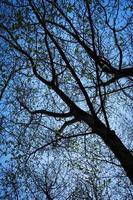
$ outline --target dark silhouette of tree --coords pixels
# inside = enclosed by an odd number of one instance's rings
[[[132,49],[132,9],[130,1],[94,1],[86,0],[82,1],[46,0],[40,0],[36,1],[28,0],[26,1],[1,1],[1,8],[0,30],[1,52],[1,64],[0,69],[2,73],[1,80],[2,80],[0,98],[2,102],[2,109],[8,106],[3,113],[2,120],[2,127],[3,135],[10,132],[8,143],[14,157],[16,156],[17,161],[28,165],[32,158],[36,158],[36,154],[42,155],[43,151],[57,151],[61,148],[69,152],[70,147],[77,148],[74,145],[80,146],[79,151],[83,148],[86,155],[88,142],[95,137],[111,151],[119,163],[114,162],[114,158],[106,161],[124,169],[127,176],[133,184],[133,163],[132,146],[126,146],[127,141],[123,141],[124,137],[112,128],[117,124],[116,114],[120,114],[113,108],[121,102],[130,106],[133,98],[133,92],[132,88],[133,84]],[[43,189],[47,199],[54,199],[47,190],[47,184]],[[79,189],[75,189],[76,192],[72,191],[71,199],[80,193]],[[84,192],[86,183],[80,183],[82,187],[76,186]],[[37,187],[39,187],[39,179],[33,174],[35,183],[37,178]],[[111,120],[114,116],[115,121]],[[94,144],[98,145],[97,140]],[[119,118],[124,119],[120,115]],[[3,137],[7,140],[7,136]],[[16,145],[14,148],[14,140]]]

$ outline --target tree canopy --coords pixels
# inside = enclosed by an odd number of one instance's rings
[[[27,0],[17,1],[19,0],[4,0],[0,2],[0,48],[0,108],[1,112],[0,121],[0,143],[1,165],[0,179],[1,179],[0,189],[1,193],[0,199],[33,200],[69,200],[132,199],[133,195],[132,185],[133,181],[133,128],[132,126],[133,118],[132,114],[133,110],[133,60],[132,56],[133,52],[133,16],[133,10],[132,1],[128,0]]]

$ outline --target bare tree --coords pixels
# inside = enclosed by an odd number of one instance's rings
[[[14,151],[14,155],[18,153],[25,159],[25,163],[28,163],[36,154],[41,152],[63,148],[67,151],[70,147],[78,141],[78,145],[81,145],[85,152],[90,138],[100,138],[101,145],[105,144],[111,151],[119,163],[111,160],[107,161],[124,169],[127,176],[133,184],[133,156],[131,152],[132,147],[124,144],[122,135],[113,130],[114,124],[112,120],[113,116],[117,116],[117,110],[113,109],[120,102],[131,105],[133,97],[133,92],[132,87],[133,83],[132,50],[132,10],[130,1],[116,1],[112,0],[108,1],[58,1],[42,0],[36,1],[29,0],[20,2],[8,1],[2,1],[1,6],[0,33],[1,46],[3,50],[0,57],[3,61],[1,70],[2,74],[6,74],[2,84],[0,97],[3,101],[2,106],[9,105],[7,111],[3,112],[5,116],[10,112],[7,121],[5,120],[4,125],[10,133],[10,147],[14,136],[17,146]],[[4,60],[4,55],[8,56]],[[111,101],[115,98],[115,103]],[[19,137],[16,133],[19,132]]]

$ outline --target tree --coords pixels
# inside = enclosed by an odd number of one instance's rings
[[[1,47],[1,61],[2,83],[1,88],[2,109],[8,104],[8,109],[3,112],[2,121],[2,127],[3,137],[10,146],[11,155],[18,161],[28,163],[33,156],[40,152],[40,157],[36,158],[32,164],[38,159],[42,157],[41,155],[44,150],[54,151],[64,147],[68,152],[70,147],[75,148],[76,142],[79,153],[83,147],[86,154],[87,143],[96,137],[94,144],[98,145],[99,140],[101,145],[105,144],[120,163],[115,165],[121,165],[130,181],[133,183],[133,163],[132,146],[126,146],[123,142],[124,137],[120,134],[117,126],[117,132],[113,129],[115,122],[111,120],[118,114],[114,110],[118,103],[118,100],[123,106],[127,100],[127,105],[131,106],[133,97],[132,88],[133,84],[132,50],[132,10],[130,1],[70,1],[59,0],[55,1],[45,0],[36,1],[28,0],[19,2],[9,1],[2,1],[1,6],[0,33]],[[10,133],[7,139],[6,132]],[[115,99],[115,104],[111,102]]]

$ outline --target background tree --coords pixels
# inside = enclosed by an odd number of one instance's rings
[[[9,173],[11,168],[6,167],[6,176],[12,183],[13,187],[12,191],[16,198],[25,198],[44,199],[72,199],[76,198],[83,199],[113,199],[120,192],[114,191],[114,184],[119,184],[119,189],[123,188],[123,193],[118,195],[131,199],[133,194],[132,193],[130,183],[126,176],[133,182],[133,172],[132,137],[130,124],[132,119],[129,115],[132,110],[132,101],[133,97],[132,82],[133,71],[132,64],[132,6],[130,1],[65,1],[61,0],[53,1],[46,0],[34,1],[1,1],[1,8],[0,30],[1,52],[1,94],[0,92],[2,114],[1,119],[1,139],[3,144],[1,146],[1,154],[6,157],[10,166],[14,164],[14,172]],[[57,155],[59,156],[57,164],[54,168],[58,171],[55,175],[55,189],[51,188],[50,181],[45,175],[48,171],[43,163],[53,158],[57,159]],[[62,171],[57,169],[60,165],[67,173],[64,179],[63,186],[61,185],[62,179],[57,177],[61,177]],[[65,192],[65,188],[68,177],[72,177],[71,181],[73,188],[69,185]],[[14,186],[12,178],[17,170],[18,174],[17,181]],[[31,189],[28,181],[24,183],[22,188],[20,182],[26,178],[30,180],[32,187]],[[18,196],[16,186],[21,189]],[[54,196],[60,190],[62,190],[62,194]],[[15,198],[8,194],[7,199]],[[50,170],[54,169],[52,164],[49,165]],[[25,190],[25,195],[21,196],[23,190]],[[5,177],[2,184],[6,184]],[[42,175],[39,171],[41,167]],[[41,177],[44,173],[44,179]],[[5,192],[9,193],[9,189]]]

